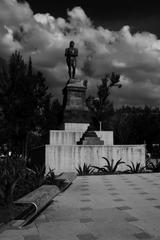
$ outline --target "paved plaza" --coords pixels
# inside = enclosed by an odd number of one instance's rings
[[[153,239],[157,240],[160,239],[160,176],[159,172],[154,174],[115,175],[101,176],[90,176],[78,177],[68,189],[55,198],[53,203],[41,213],[37,219],[29,225],[21,229],[10,227],[0,232],[0,240],[107,240],[120,240]]]

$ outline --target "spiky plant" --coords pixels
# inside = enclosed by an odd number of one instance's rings
[[[103,168],[105,168],[108,173],[115,173],[117,170],[118,166],[125,163],[125,162],[121,160],[123,159],[120,159],[114,164],[115,161],[113,159],[110,161],[105,157],[102,158],[106,161],[107,165],[104,165]]]
[[[56,170],[49,168],[49,170],[45,177],[45,183],[48,184],[55,184],[56,180],[55,181],[56,176],[54,171]]]
[[[91,165],[89,164],[88,166],[85,162],[82,168],[81,164],[80,166],[79,164],[78,168],[76,168],[76,170],[79,176],[90,175],[94,172],[94,171]]]
[[[138,161],[135,165],[131,160],[131,165],[129,165],[127,164],[128,169],[129,168],[128,172],[133,173],[139,173],[144,172],[145,167],[140,165],[142,164],[139,162]]]
[[[115,173],[117,170],[118,166],[126,162],[123,162],[120,158],[114,165],[114,161],[113,159],[110,161],[105,157],[102,158],[105,159],[105,160],[107,164],[108,165],[105,165],[101,167],[96,166],[92,166],[92,168],[97,170],[96,174],[97,173],[98,174],[104,174]]]
[[[97,170],[96,174],[104,174],[108,173],[107,169],[104,167],[92,166],[93,169]]]

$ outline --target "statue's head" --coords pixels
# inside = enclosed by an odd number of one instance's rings
[[[73,48],[75,44],[74,41],[70,41],[70,42],[69,46]]]

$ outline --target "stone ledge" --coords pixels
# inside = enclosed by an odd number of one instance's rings
[[[61,176],[56,177],[56,181],[58,179],[59,180],[63,180],[67,182],[71,183],[76,179],[77,175],[75,172],[65,172],[60,175]]]
[[[12,226],[15,227],[21,228],[27,224],[29,222],[40,212],[48,205],[49,205],[58,194],[68,188],[69,186],[73,181],[76,177],[76,174],[73,172],[69,172],[65,173],[65,172],[60,175],[61,176],[56,177],[56,180],[66,182],[65,186],[60,190],[57,186],[53,185],[43,185],[21,198],[16,201],[15,200],[15,205],[19,206],[26,205],[25,211],[24,211],[18,216],[16,218],[13,222],[12,220]]]
[[[56,181],[65,182],[65,186],[61,189],[61,193],[62,192],[68,188],[76,178],[77,176],[78,175],[74,172],[65,172],[61,174],[57,177],[56,176]]]
[[[16,220],[23,220],[20,226],[19,226],[20,228],[24,226],[46,206],[60,193],[60,191],[58,187],[54,185],[42,185],[42,186],[38,188],[21,198],[16,201],[15,200],[15,205],[19,206],[22,205],[26,205],[27,207],[25,211],[21,213],[17,218],[16,216]]]

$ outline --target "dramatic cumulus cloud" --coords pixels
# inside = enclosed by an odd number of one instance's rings
[[[56,18],[48,13],[44,14],[38,13],[34,14],[28,3],[18,3],[17,0],[0,0],[0,57],[7,58],[14,50],[20,50],[26,59],[31,56],[35,67],[43,71],[48,80],[49,87],[53,94],[59,93],[67,80],[68,77],[64,54],[64,50],[68,45],[70,40],[74,40],[79,50],[78,64],[77,69],[77,77],[82,78],[89,79],[89,93],[95,92],[98,81],[106,72],[114,71],[121,74],[121,80],[124,88],[113,90],[112,99],[116,104],[148,104],[155,105],[159,104],[160,98],[159,94],[160,90],[159,82],[160,76],[160,41],[154,34],[147,32],[138,32],[131,35],[130,26],[124,26],[118,31],[113,31],[106,29],[101,26],[97,27],[94,26],[91,19],[87,16],[81,7],[76,7],[67,11],[68,19]]]

